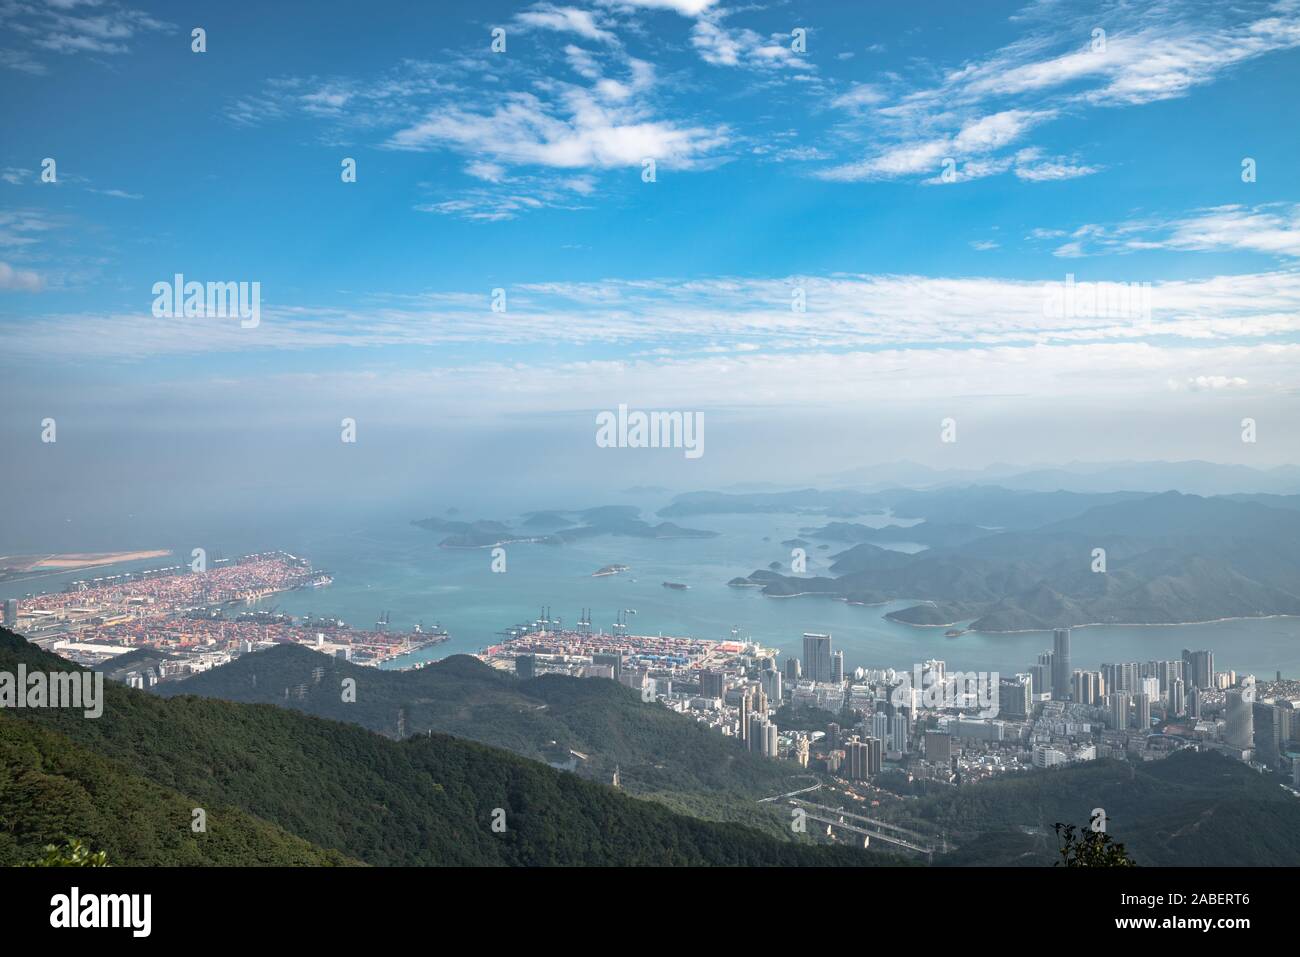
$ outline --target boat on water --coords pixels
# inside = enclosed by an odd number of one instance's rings
[[[663,587],[675,590],[687,590],[690,586],[686,584],[666,581],[662,583]]]

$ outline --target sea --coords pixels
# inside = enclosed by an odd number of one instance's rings
[[[846,668],[907,668],[932,658],[944,660],[950,669],[992,671],[1007,675],[1025,671],[1051,643],[1050,632],[945,635],[946,628],[918,628],[885,620],[886,613],[917,603],[905,600],[864,607],[825,597],[769,598],[755,588],[729,587],[728,581],[778,562],[789,572],[792,546],[781,544],[828,520],[823,516],[791,513],[698,516],[674,519],[678,525],[715,531],[718,537],[702,539],[653,539],[605,535],[562,545],[506,544],[504,572],[494,572],[491,548],[440,548],[446,534],[420,528],[411,521],[431,515],[458,520],[490,519],[518,523],[518,515],[432,513],[405,507],[236,515],[186,530],[185,541],[169,541],[164,530],[142,540],[137,527],[129,547],[172,547],[176,556],[0,584],[0,599],[62,589],[74,579],[189,561],[190,549],[201,543],[211,559],[273,549],[290,551],[333,575],[332,585],[270,596],[256,606],[292,614],[337,617],[357,628],[370,628],[384,614],[394,632],[441,625],[452,639],[386,664],[397,668],[461,653],[475,653],[501,640],[504,629],[542,617],[545,610],[563,626],[573,626],[588,608],[593,627],[608,631],[622,616],[632,634],[751,639],[779,653],[778,661],[801,654],[803,632],[830,633],[836,650],[844,651]],[[1268,618],[1163,626],[1093,626],[1073,629],[1073,667],[1094,668],[1105,662],[1178,658],[1184,648],[1213,650],[1216,669],[1252,673],[1261,678],[1300,676],[1300,618]],[[832,555],[848,546],[807,539],[807,575],[827,574]],[[99,537],[62,550],[114,550],[128,546]],[[622,574],[593,578],[594,571],[612,563],[629,566]],[[880,515],[853,518],[865,524],[912,524]],[[686,584],[686,590],[664,588],[665,581]],[[649,507],[643,517],[658,522]]]

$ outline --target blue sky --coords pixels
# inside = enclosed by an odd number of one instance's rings
[[[808,416],[827,426],[811,447],[842,451],[843,420],[893,418],[886,457],[928,457],[937,413],[988,423],[987,441],[962,446],[969,461],[1064,459],[1080,444],[1040,417],[1045,405],[1061,408],[1073,435],[1092,434],[1083,458],[1159,456],[1293,462],[1297,359],[1300,115],[1300,3],[1050,3],[894,4],[628,0],[562,3],[154,4],[109,0],[0,0],[3,139],[0,144],[0,370],[13,393],[3,434],[29,437],[31,418],[50,408],[92,429],[254,429],[300,433],[348,412],[396,431],[437,415],[483,428],[531,415],[562,416],[576,443],[590,444],[590,412],[624,402],[774,421],[809,443]],[[150,287],[180,271],[190,280],[261,282],[263,321],[253,330],[226,319],[154,319]],[[1078,280],[1151,284],[1150,315],[1045,317],[1043,299],[1070,273]],[[1242,450],[1234,424],[1245,414],[1276,423],[1259,448]],[[491,289],[507,290],[507,313],[489,311]],[[40,182],[43,158],[56,159],[58,182]],[[343,158],[357,160],[357,183],[340,181]],[[191,52],[192,28],[206,30],[207,52]],[[727,475],[750,469],[754,455],[736,457]],[[506,51],[492,52],[492,29],[505,30]],[[1143,429],[1115,429],[1141,408]],[[643,160],[656,161],[655,182],[643,182]],[[794,289],[806,296],[806,312],[790,309]]]

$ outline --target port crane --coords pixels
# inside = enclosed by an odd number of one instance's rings
[[[626,635],[628,630],[628,624],[627,619],[629,614],[636,615],[636,609],[622,609],[616,616],[616,621],[611,627],[613,635]]]

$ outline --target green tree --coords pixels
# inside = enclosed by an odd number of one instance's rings
[[[1080,831],[1081,836],[1076,836],[1077,827],[1072,824],[1055,823],[1054,828],[1061,843],[1059,850],[1061,858],[1054,866],[1077,867],[1135,867],[1135,862],[1128,857],[1123,844],[1113,841],[1111,837],[1103,831],[1095,831],[1089,828]]]
[[[44,847],[44,856],[34,861],[29,862],[24,866],[39,867],[108,867],[106,851],[93,852],[78,839],[72,838],[59,845],[49,844]]]

